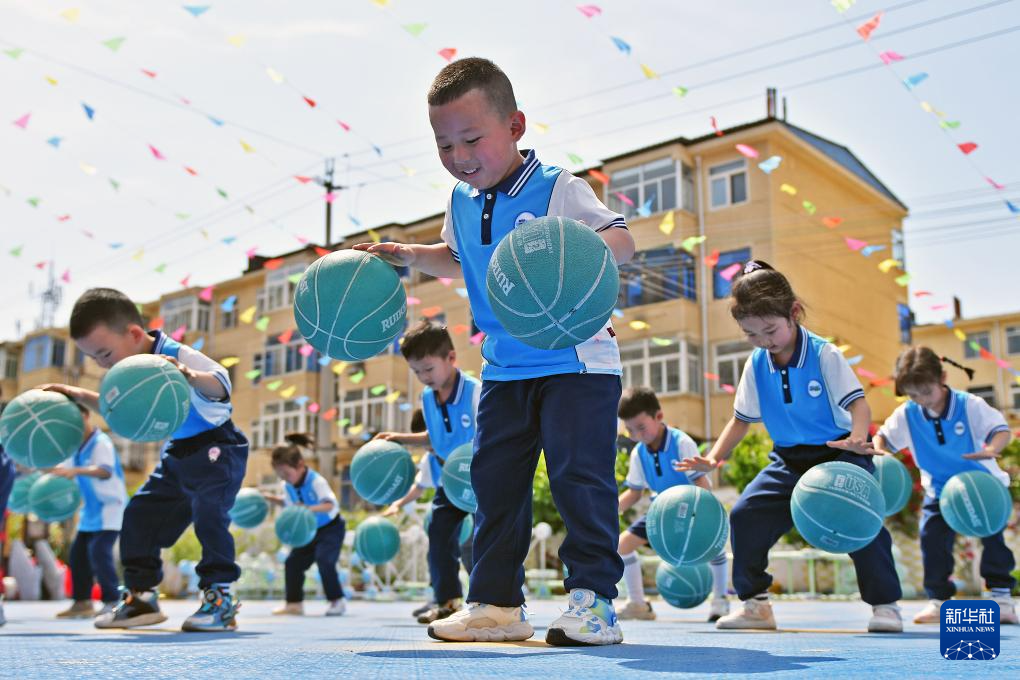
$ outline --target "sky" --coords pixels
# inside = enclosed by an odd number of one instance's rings
[[[1020,248],[1020,217],[1007,209],[1006,199],[1020,207],[1020,136],[1015,123],[1020,102],[1020,0],[859,0],[841,15],[828,0],[682,2],[677,0],[600,0],[596,2],[453,0],[308,0],[298,3],[222,0],[189,5],[163,0],[0,0],[0,287],[0,340],[14,339],[36,327],[51,268],[62,295],[54,321],[66,325],[73,299],[89,286],[111,286],[145,301],[188,285],[206,286],[242,273],[249,251],[272,256],[324,238],[324,190],[306,178],[322,175],[326,158],[336,158],[336,181],[345,187],[333,196],[334,237],[391,222],[408,222],[443,211],[451,182],[437,159],[424,94],[452,48],[457,55],[490,57],[509,74],[530,127],[521,146],[536,148],[542,160],[576,170],[661,140],[711,133],[711,115],[724,128],[763,117],[765,87],[776,86],[788,102],[788,121],[847,146],[911,209],[905,230],[910,292],[931,291],[934,296],[911,297],[919,322],[940,321],[947,312],[930,308],[960,297],[966,317],[1017,310],[1015,265]],[[880,12],[885,12],[867,43],[854,29]],[[904,57],[887,68],[876,56],[887,50]],[[923,72],[929,77],[909,91],[901,79]],[[966,156],[955,145],[968,142],[979,146]],[[939,120],[961,123],[954,130],[940,127]]]

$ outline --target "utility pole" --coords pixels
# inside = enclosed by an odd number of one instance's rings
[[[325,162],[325,172],[323,177],[316,177],[315,181],[324,188],[328,197],[333,195],[334,190],[342,190],[347,187],[334,183],[335,158],[328,158]],[[324,247],[329,248],[332,244],[332,198],[327,198],[325,208],[326,226]]]

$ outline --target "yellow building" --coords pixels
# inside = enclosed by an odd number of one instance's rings
[[[931,347],[939,356],[946,356],[975,370],[974,378],[970,381],[962,371],[946,365],[947,383],[954,388],[967,391],[980,396],[1004,413],[1012,430],[1020,427],[1020,343],[1020,312],[972,318],[954,318],[949,324],[934,324],[917,326],[914,330],[914,344]]]
[[[808,309],[807,327],[846,348],[847,357],[863,357],[859,366],[883,376],[910,334],[906,289],[893,281],[899,270],[883,274],[875,265],[886,256],[903,262],[900,227],[907,208],[845,148],[771,116],[713,136],[672,140],[609,159],[585,177],[608,205],[626,215],[637,245],[635,260],[621,267],[620,317],[614,320],[624,362],[624,386],[648,384],[660,394],[667,420],[700,440],[716,437],[732,412],[732,388],[751,349],[728,313],[729,270],[750,258],[765,259],[787,275]],[[406,429],[422,391],[395,346],[373,359],[349,365],[323,359],[307,348],[296,332],[290,304],[298,275],[324,250],[310,246],[269,259],[256,255],[241,276],[216,284],[207,300],[198,288],[172,293],[144,307],[145,316],[168,332],[183,331],[183,340],[228,365],[234,387],[234,421],[253,441],[246,484],[273,481],[269,453],[288,431],[311,431],[318,437],[318,469],[337,476],[344,506],[356,501],[345,472],[351,456],[372,432]],[[402,273],[409,298],[409,324],[424,315],[449,326],[462,369],[479,372],[481,359],[462,281],[441,281],[415,271]],[[64,363],[40,370],[28,352],[36,334],[10,346],[20,357],[19,389],[58,377],[94,387],[97,370],[90,360],[79,364],[64,331],[47,331],[53,342],[64,342]],[[438,243],[444,215],[436,214],[408,224],[389,224],[373,229],[383,239],[416,243]],[[880,422],[896,405],[887,387],[869,392],[875,420]],[[881,256],[865,257],[847,247],[845,235],[884,250]],[[333,248],[344,248],[370,239],[365,233],[349,235]],[[782,158],[780,166],[767,173],[756,164],[774,155]],[[78,365],[82,374],[74,378],[63,366]],[[736,145],[758,153],[757,160],[742,154]]]

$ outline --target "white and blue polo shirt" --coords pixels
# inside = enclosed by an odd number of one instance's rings
[[[587,182],[558,167],[540,163],[531,150],[517,170],[495,187],[482,192],[461,181],[454,188],[448,206],[441,236],[462,268],[475,325],[486,334],[481,350],[484,361],[481,376],[483,380],[507,381],[570,373],[591,373],[622,374],[618,344],[609,323],[592,338],[576,346],[557,350],[537,349],[514,339],[502,326],[491,309],[486,290],[486,275],[490,259],[501,240],[513,229],[524,222],[541,216],[564,216],[583,222],[597,232],[612,228],[626,228],[625,217],[608,209],[597,197]]]
[[[906,448],[911,452],[920,471],[922,484],[929,498],[938,498],[945,483],[957,473],[973,470],[982,470],[990,473],[1007,486],[1011,483],[1008,473],[1002,470],[995,459],[974,460],[962,458],[963,454],[979,452],[997,433],[1010,430],[1002,413],[989,405],[981,398],[968,393],[950,389],[942,413],[932,413],[911,400],[903,403],[893,412],[878,432],[895,452]]]
[[[173,357],[190,368],[205,372],[212,372],[225,388],[227,395],[223,400],[212,400],[190,386],[190,409],[186,421],[171,436],[170,440],[187,438],[218,427],[230,419],[232,413],[231,394],[231,383],[226,369],[217,362],[189,346],[176,341],[160,331],[149,331],[154,340],[152,354],[162,354]]]
[[[747,360],[735,394],[734,417],[745,422],[763,422],[777,448],[789,448],[800,445],[824,446],[826,442],[844,437],[851,431],[852,419],[847,409],[855,400],[865,397],[860,383],[847,361],[835,346],[798,325],[795,349],[788,366],[777,368],[769,351],[757,347]]]
[[[667,426],[662,448],[658,451],[652,451],[644,442],[638,442],[632,450],[625,484],[630,488],[642,490],[648,488],[655,495],[675,486],[693,483],[697,479],[705,475],[704,471],[678,471],[673,468],[673,462],[695,457],[699,455],[697,446],[690,436],[679,429]]]
[[[128,501],[122,467],[113,442],[107,434],[96,428],[86,442],[77,450],[69,464],[75,467],[87,467],[96,466],[109,472],[111,477],[104,479],[81,475],[76,476],[83,500],[83,506],[80,516],[78,530],[87,532],[110,531],[121,531],[124,510]]]
[[[318,528],[327,524],[339,515],[339,504],[333,491],[324,477],[311,468],[307,468],[304,479],[296,486],[283,482],[285,492],[284,497],[284,505],[288,506],[300,503],[306,506],[312,506],[327,501],[332,502],[332,508],[326,512],[316,512],[315,515]]]
[[[421,397],[423,414],[432,450],[425,454],[419,464],[419,474],[416,483],[422,487],[441,487],[441,470],[443,462],[453,450],[466,443],[472,442],[474,438],[477,413],[481,387],[480,381],[458,370],[455,375],[455,383],[447,402],[440,402],[438,392],[430,387],[424,388]]]

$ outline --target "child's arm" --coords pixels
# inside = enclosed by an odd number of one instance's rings
[[[873,437],[872,445],[875,451],[875,455],[892,455],[893,452],[889,449],[889,444],[884,436],[880,432]]]
[[[868,429],[871,419],[871,411],[865,398],[861,397],[852,402],[847,408],[852,418],[851,432],[847,438],[841,440],[826,442],[829,447],[840,449],[864,455],[875,455],[879,453],[873,443],[868,441]]]
[[[401,498],[390,504],[382,514],[384,516],[391,516],[396,514],[406,505],[414,501],[422,495],[424,488],[417,484],[413,484],[410,490]]]
[[[328,499],[316,504],[306,506],[307,509],[314,513],[322,513],[331,511],[335,506],[334,502]]]
[[[643,489],[631,488],[626,488],[619,496],[619,511],[621,514],[633,506],[641,497],[643,493]]]
[[[975,460],[992,459],[999,458],[1003,449],[1008,445],[1011,439],[1011,433],[1008,431],[998,431],[986,444],[981,451],[973,453],[965,454],[962,457],[966,459]]]
[[[36,388],[60,393],[96,412],[99,412],[99,394],[97,392],[74,386],[59,384],[43,384]]]
[[[227,390],[219,378],[212,371],[202,371],[189,367],[177,359],[166,355],[160,355],[180,370],[187,380],[190,386],[210,400],[222,400],[228,396]]]
[[[746,435],[750,426],[748,422],[732,417],[723,430],[719,437],[713,445],[708,455],[704,457],[700,456],[687,458],[673,462],[674,469],[680,471],[692,470],[696,471],[709,472],[722,466],[724,462],[730,455],[733,449]]]
[[[702,475],[693,481],[694,485],[707,490],[712,490],[712,484],[707,475]]]
[[[273,494],[263,491],[262,494],[266,501],[273,504],[278,506],[282,506],[285,504],[283,496]]]
[[[635,251],[635,242],[629,230],[620,228],[609,228],[597,233],[607,245],[612,253],[617,265],[623,264],[630,260],[633,256]]]
[[[105,480],[110,478],[112,474],[107,468],[94,465],[86,467],[68,467],[64,468],[60,467],[51,469],[50,474],[70,479],[79,476],[92,477]]]
[[[373,439],[385,440],[409,446],[429,446],[430,442],[427,432],[411,433],[379,432]]]
[[[405,244],[389,242],[386,243],[363,243],[354,245],[352,249],[369,252],[396,266],[412,266],[431,276],[447,278],[463,278],[460,265],[454,258],[446,243],[432,244]]]

